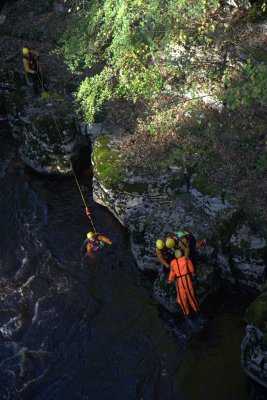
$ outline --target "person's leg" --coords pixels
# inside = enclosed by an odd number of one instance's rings
[[[191,279],[189,275],[187,275],[183,277],[184,281],[184,285],[186,286],[186,294],[190,304],[193,310],[197,312],[200,311],[199,308],[199,306],[195,296],[193,287]]]
[[[177,300],[181,307],[184,314],[184,315],[188,315],[190,312],[187,301],[186,292],[184,289],[182,282],[182,278],[178,278],[176,287],[177,293]]]

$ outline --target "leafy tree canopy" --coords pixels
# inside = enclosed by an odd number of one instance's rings
[[[226,33],[230,28],[227,22],[227,13],[222,10],[222,2],[218,0],[195,0],[191,2],[187,0],[96,0],[88,3],[81,13],[74,15],[73,21],[64,38],[64,54],[69,67],[72,71],[80,72],[85,69],[89,71],[98,70],[96,74],[91,74],[81,83],[77,96],[88,122],[93,122],[95,114],[106,100],[111,100],[119,97],[135,102],[140,98],[153,100],[160,94],[171,96],[178,101],[183,101],[185,95],[191,92],[192,98],[198,89],[207,90],[211,93],[221,93],[223,101],[228,101],[226,83],[231,81],[231,72],[214,61],[215,48],[230,40],[226,38]],[[247,87],[240,93],[238,84],[229,93],[229,103],[231,107],[246,103],[255,94],[256,98],[262,95],[262,86],[266,85],[265,67],[261,63],[258,73],[251,69],[249,62],[243,70],[243,66],[236,74],[237,82],[246,74],[250,78]],[[254,85],[259,80],[254,91],[250,91],[250,84]],[[247,1],[239,1],[246,6]],[[191,52],[192,48],[198,49]]]

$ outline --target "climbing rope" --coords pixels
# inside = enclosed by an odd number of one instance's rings
[[[74,170],[72,162],[69,160],[71,170],[73,174],[78,190],[81,196],[83,202],[85,206],[85,210],[87,217],[88,217],[94,232],[95,233],[96,233],[96,229],[94,223],[92,219],[90,210],[86,202],[83,194],[76,174]],[[60,138],[61,142],[63,142],[63,138],[60,131],[58,124],[56,120],[53,112],[49,104],[47,104],[49,108],[56,130]],[[41,76],[41,78],[37,72],[37,74],[41,87],[44,93],[45,91],[46,93],[43,82],[43,77],[39,66],[39,71]],[[46,100],[48,100],[47,97]]]

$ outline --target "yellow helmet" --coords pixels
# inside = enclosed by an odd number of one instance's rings
[[[175,258],[180,258],[182,255],[182,251],[179,249],[178,248],[175,252]]]
[[[94,233],[92,232],[88,232],[87,235],[88,240],[89,239],[93,237],[94,235]]]
[[[24,47],[22,50],[22,54],[25,55],[29,54],[30,51],[29,48]]]
[[[173,238],[169,237],[167,237],[165,243],[166,247],[169,248],[173,248],[175,245],[175,240]]]
[[[159,240],[156,241],[156,247],[160,250],[162,250],[164,247],[165,246],[164,241],[159,239]]]

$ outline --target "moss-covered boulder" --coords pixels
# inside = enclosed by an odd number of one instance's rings
[[[249,215],[240,207],[239,202],[234,196],[225,198],[219,193],[215,196],[212,192],[202,193],[193,186],[188,188],[183,169],[179,167],[173,168],[153,168],[149,166],[145,168],[134,165],[123,156],[124,141],[127,136],[127,132],[116,131],[113,125],[112,131],[99,130],[99,135],[94,137],[92,162],[93,160],[94,174],[93,188],[95,201],[107,207],[123,225],[129,229],[132,252],[139,268],[146,270],[151,269],[161,271],[162,267],[157,259],[155,252],[155,243],[157,239],[162,238],[169,232],[179,229],[187,230],[193,233],[196,238],[206,238],[208,243],[205,249],[197,253],[196,260],[196,266],[198,278],[197,293],[200,302],[217,288],[218,284],[224,280],[246,286],[261,289],[265,279],[266,251],[266,239],[255,227]],[[154,293],[158,301],[171,311],[176,309],[176,294],[170,292],[170,287],[166,286],[161,274],[155,282]]]
[[[184,174],[181,169],[173,171],[166,169],[160,172],[152,168],[148,170],[137,166],[133,167],[128,164],[128,160],[124,158],[121,149],[123,142],[123,138],[106,133],[102,134],[95,138],[93,145],[92,162],[94,169],[94,180],[93,184],[94,194],[94,199],[99,203],[107,206],[110,210],[120,221],[124,226],[128,226],[127,217],[128,210],[145,201],[157,202],[168,198],[168,196],[173,196],[180,191],[185,184]]]
[[[13,134],[18,140],[20,144],[19,149],[19,153],[24,161],[35,170],[42,173],[63,174],[67,174],[71,172],[70,160],[76,157],[80,150],[86,143],[86,137],[81,135],[78,131],[76,121],[76,117],[72,105],[72,100],[68,95],[62,98],[56,97],[51,93],[46,97],[32,97],[32,95],[23,89],[13,91],[6,96],[5,107]]]
[[[221,272],[221,277],[225,280],[244,286],[261,289],[266,279],[267,245],[266,239],[255,227],[253,223],[242,209],[237,206],[232,206],[221,210],[215,215],[212,230],[211,244],[216,250]]]
[[[249,325],[247,326],[246,335],[241,345],[242,353],[242,364],[245,372],[253,379],[267,388],[267,292],[264,292],[252,302],[246,312],[246,319]]]
[[[244,220],[239,225],[231,237],[229,245],[232,265],[236,273],[238,283],[242,285],[259,289],[261,290],[266,280],[267,250],[267,240],[250,224],[248,220]]]
[[[266,291],[256,298],[249,307],[246,312],[245,316],[247,321],[249,325],[252,325],[258,329],[263,333],[262,339],[260,345],[262,349],[262,350],[267,351],[267,291]]]

